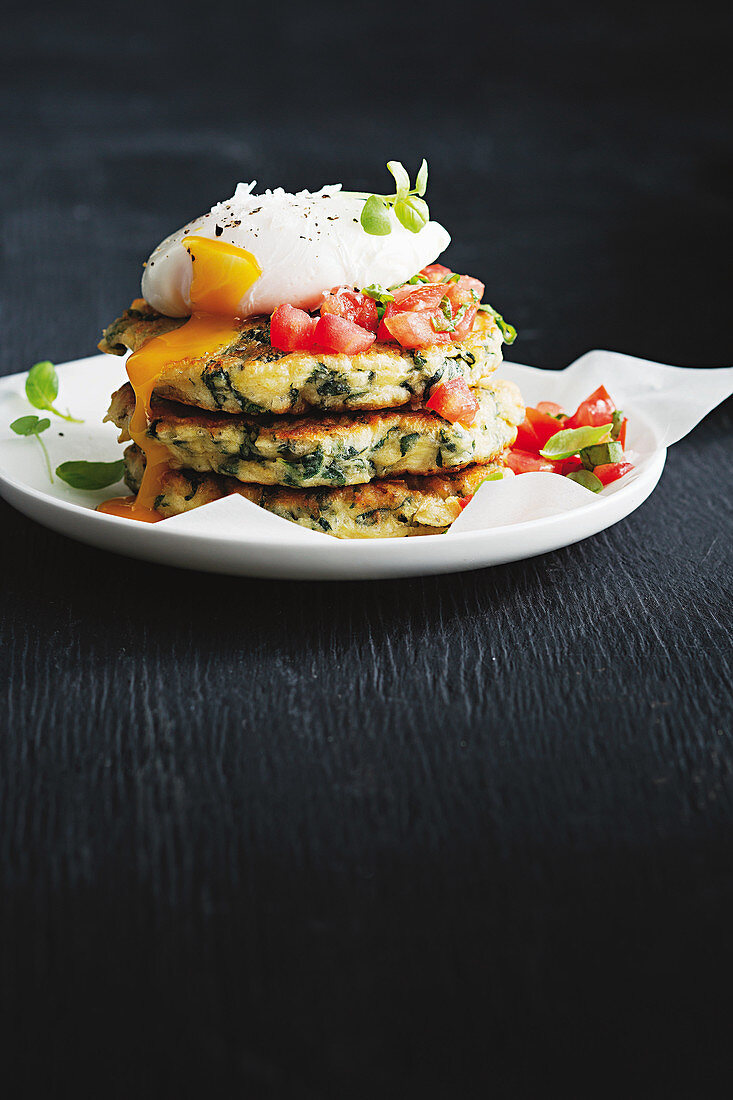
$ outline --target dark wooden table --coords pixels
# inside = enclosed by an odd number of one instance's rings
[[[715,1096],[729,1054],[733,809],[731,737],[731,406],[720,408],[671,451],[660,485],[641,510],[600,536],[543,558],[470,574],[371,584],[267,583],[168,570],[66,542],[2,503],[0,823],[3,1080],[19,1068],[24,1082],[9,1095],[129,1097],[539,1097],[562,1081],[566,1096]],[[3,35],[1,372],[93,354],[100,330],[137,292],[141,261],[162,236],[248,179],[293,189],[341,179],[354,189],[386,187],[385,160],[430,161],[432,211],[454,234],[448,262],[487,281],[487,295],[520,330],[516,359],[554,368],[597,346],[681,365],[730,364],[731,246],[730,22],[671,6],[515,4],[354,10],[337,3],[202,10],[16,6]]]

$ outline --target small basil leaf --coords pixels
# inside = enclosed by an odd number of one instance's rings
[[[42,361],[35,364],[30,370],[26,379],[25,390],[27,398],[31,405],[38,409],[50,409],[58,394],[59,385],[58,378],[54,365],[51,361]]]
[[[410,190],[410,180],[409,175],[401,162],[395,161],[390,161],[386,164],[389,171],[393,176],[396,184],[397,198],[400,199],[404,198]]]
[[[81,460],[68,461],[57,467],[56,473],[59,478],[75,489],[86,490],[94,490],[104,488],[122,479],[125,462],[121,459],[116,461],[106,462],[93,462]]]
[[[424,196],[427,187],[428,175],[428,168],[427,161],[423,159],[416,178],[416,185],[415,190],[419,196]]]
[[[588,470],[583,469],[571,472],[565,476],[585,488],[596,493],[602,490],[603,484],[597,476]]]
[[[389,213],[389,207],[384,198],[373,194],[367,199],[361,212],[360,221],[364,230],[371,235],[388,235],[392,229]]]
[[[583,449],[598,443],[611,431],[612,423],[598,426],[586,426],[575,429],[563,429],[549,438],[539,453],[546,458],[556,460],[565,459],[573,456]]]
[[[414,233],[419,232],[427,223],[429,219],[429,210],[424,200],[415,196],[409,196],[408,198],[396,202],[394,208],[397,218],[404,227]]]

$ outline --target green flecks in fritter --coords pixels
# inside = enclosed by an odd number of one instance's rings
[[[402,457],[405,457],[408,451],[413,447],[415,443],[420,437],[420,433],[414,432],[415,433],[410,433],[402,437],[400,441],[400,450]]]

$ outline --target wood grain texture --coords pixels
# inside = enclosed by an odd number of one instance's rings
[[[328,585],[237,580],[161,569],[69,543],[0,504],[2,572],[0,610],[0,987],[5,1065],[22,1071],[25,1095],[57,1096],[72,1083],[81,1095],[298,1097],[539,1096],[561,1081],[568,1095],[601,1096],[617,1078],[620,1096],[716,1095],[727,1058],[727,1016],[714,1008],[731,962],[733,771],[731,675],[731,404],[672,449],[659,489],[631,518],[589,541],[525,563],[462,575],[398,582]],[[486,280],[492,301],[521,331],[515,358],[556,367],[596,345],[684,365],[728,363],[731,241],[729,91],[719,70],[728,26],[719,21],[678,22],[572,4],[562,17],[525,2],[495,15],[490,38],[465,44],[469,103],[445,102],[423,77],[445,63],[442,36],[395,19],[393,39],[359,38],[361,60],[380,46],[380,73],[370,77],[332,45],[356,33],[343,8],[323,3],[317,26],[295,8],[273,90],[277,18],[262,12],[251,81],[234,42],[150,12],[141,26],[75,19],[76,9],[23,11],[0,43],[9,97],[3,144],[2,372],[91,353],[102,328],[134,294],[141,260],[164,234],[226,193],[240,177],[298,188],[342,177],[356,188],[382,185],[377,169],[388,157],[430,158],[432,210],[452,229],[451,263]],[[424,88],[419,111],[384,113],[384,72],[398,73],[400,89]],[[303,124],[293,108],[302,92],[301,41],[310,49],[309,96],[333,108]]]

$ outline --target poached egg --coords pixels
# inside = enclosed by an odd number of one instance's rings
[[[320,305],[324,291],[340,285],[361,288],[374,284],[386,287],[402,283],[438,258],[450,242],[450,235],[440,223],[431,221],[415,234],[403,227],[390,208],[391,233],[383,236],[369,235],[359,223],[364,200],[341,189],[341,185],[328,185],[315,192],[286,193],[281,187],[255,196],[253,183],[238,185],[233,196],[166,238],[149,257],[142,277],[142,297],[159,312],[174,317],[191,315],[192,258],[184,245],[188,236],[216,239],[252,253],[263,272],[240,299],[235,314],[240,317],[271,313],[282,303],[312,311]]]

